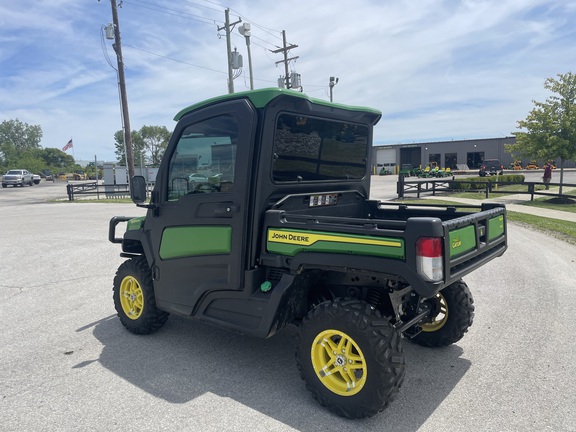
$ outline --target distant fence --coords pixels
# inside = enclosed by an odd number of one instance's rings
[[[96,197],[96,199],[109,199],[130,198],[130,190],[128,184],[114,185],[102,185],[95,182],[70,183],[66,185],[66,188],[69,201],[73,201],[77,198],[86,197]]]
[[[483,192],[488,199],[490,193],[507,194],[515,195],[518,194],[527,194],[531,196],[531,201],[533,201],[535,196],[544,196],[557,197],[576,198],[576,191],[572,190],[567,194],[561,194],[557,191],[548,190],[537,188],[546,186],[541,182],[506,182],[480,181],[466,182],[465,178],[455,182],[454,178],[435,179],[416,181],[406,181],[404,176],[400,176],[397,185],[397,192],[398,198],[404,198],[408,194],[415,194],[419,199],[421,194],[429,194],[434,195],[455,192],[460,193],[472,192],[474,193]],[[520,185],[526,188],[525,190],[510,190],[502,189],[503,186],[513,186]],[[570,189],[576,188],[576,184],[572,184],[562,183],[562,187]],[[459,185],[464,184],[470,184],[470,188],[463,188]],[[560,183],[549,183],[549,186],[560,186]]]

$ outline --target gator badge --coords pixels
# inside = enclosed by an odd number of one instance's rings
[[[461,240],[459,236],[455,236],[455,237],[451,239],[451,245],[452,249],[455,249],[461,246],[462,244]]]

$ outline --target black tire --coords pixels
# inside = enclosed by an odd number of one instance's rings
[[[460,280],[441,290],[437,296],[430,300],[433,304],[434,309],[432,322],[423,325],[423,331],[412,339],[417,344],[428,347],[442,347],[450,345],[460,340],[465,334],[473,323],[474,313],[473,297],[467,285],[463,280]]]
[[[3,189],[4,188],[7,188],[7,184],[2,184]]]
[[[130,332],[137,334],[149,334],[154,332],[161,328],[165,323],[169,315],[168,313],[160,310],[156,307],[153,284],[151,276],[150,270],[144,257],[130,259],[124,262],[119,268],[114,279],[113,296],[115,307],[121,322]]]
[[[403,382],[405,371],[405,361],[400,335],[380,313],[368,304],[362,301],[345,299],[324,302],[309,312],[300,326],[299,341],[296,358],[301,377],[306,382],[306,387],[317,401],[332,412],[346,418],[354,419],[372,416],[383,410],[396,397]],[[331,351],[336,347],[339,351]],[[326,369],[332,373],[326,374]]]

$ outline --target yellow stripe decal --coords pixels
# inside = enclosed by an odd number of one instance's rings
[[[319,241],[371,245],[394,247],[402,247],[402,243],[400,242],[385,240],[380,240],[375,238],[363,237],[350,237],[321,234],[316,234],[308,232],[271,230],[268,231],[268,241],[271,242],[309,246]]]

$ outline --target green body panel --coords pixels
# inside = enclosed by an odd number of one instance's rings
[[[275,98],[283,94],[307,100],[313,103],[353,111],[370,112],[381,116],[381,111],[376,109],[364,107],[354,106],[332,103],[325,100],[311,98],[301,92],[288,89],[270,88],[241,92],[215,97],[192,105],[180,111],[174,118],[177,122],[187,113],[212,104],[224,102],[228,100],[243,98],[248,98],[256,108],[262,108]]]
[[[267,248],[268,252],[291,256],[305,251],[316,252],[378,256],[397,259],[405,259],[404,239],[341,234],[336,234],[328,232],[282,229],[269,229],[267,235]]]
[[[489,219],[488,223],[489,231],[489,240],[492,240],[504,234],[504,214],[496,217]]]
[[[143,226],[145,220],[145,216],[141,216],[143,217],[138,217],[130,219],[127,223],[127,226],[126,230],[128,231],[141,229]]]
[[[476,243],[475,226],[468,226],[450,232],[449,237],[450,250],[449,255],[450,257],[454,257],[462,254],[476,248]]]
[[[167,259],[201,255],[230,254],[231,248],[231,244],[232,226],[184,226],[182,227],[169,227],[164,230],[162,237],[159,254],[161,259]]]

